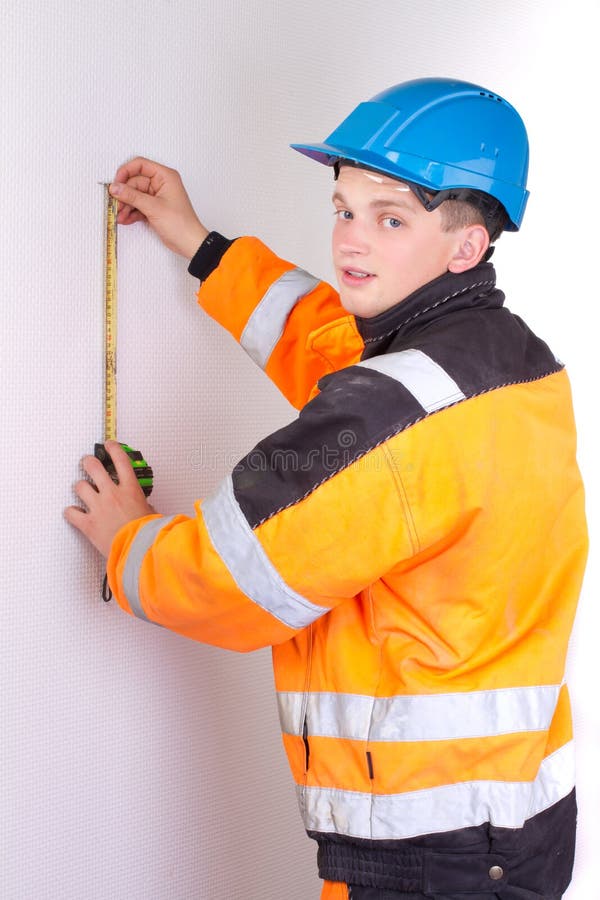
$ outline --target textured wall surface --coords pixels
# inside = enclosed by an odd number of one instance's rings
[[[357,102],[400,80],[439,73],[479,81],[514,101],[529,125],[532,147],[531,200],[522,235],[503,238],[495,257],[511,308],[523,315],[570,366],[580,427],[580,457],[588,485],[592,538],[597,532],[598,480],[594,470],[594,334],[584,320],[599,291],[590,278],[595,246],[594,180],[585,176],[594,96],[597,2],[424,0],[114,0],[0,0],[3,330],[0,523],[2,537],[0,894],[11,900],[317,900],[314,845],[304,837],[279,738],[268,651],[241,657],[191,642],[131,619],[99,599],[102,566],[94,551],[61,519],[78,475],[77,461],[102,435],[102,187],[121,162],[140,153],[179,169],[203,221],[227,234],[257,233],[280,253],[323,277],[329,277],[330,174],[286,148],[289,141],[322,139]],[[156,473],[155,505],[163,513],[191,512],[194,498],[203,496],[261,436],[290,419],[292,411],[234,343],[195,307],[195,281],[141,224],[119,234],[119,437],[144,450]],[[600,732],[595,657],[597,565],[592,558],[570,660],[579,755],[581,824],[576,875],[568,900],[596,897],[592,871],[599,792],[597,749]]]

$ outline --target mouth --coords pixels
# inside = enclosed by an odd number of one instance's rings
[[[347,285],[354,286],[363,285],[377,276],[361,270],[346,268],[341,271],[342,282]]]

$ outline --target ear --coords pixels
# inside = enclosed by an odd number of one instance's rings
[[[455,251],[448,264],[448,271],[455,273],[460,273],[469,270],[478,264],[487,251],[490,242],[488,233],[483,225],[470,225],[460,230],[457,234],[458,241]]]

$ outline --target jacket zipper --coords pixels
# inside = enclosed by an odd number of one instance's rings
[[[308,738],[308,731],[307,720],[305,716],[303,723],[302,738],[304,746],[305,756],[305,773],[308,772],[309,766],[310,754],[310,750]]]
[[[304,747],[305,759],[305,775],[308,771],[310,758],[310,751],[308,739],[308,724],[307,720],[308,716],[307,712],[309,696],[309,690],[312,661],[313,637],[313,626],[311,623],[308,627],[307,643],[308,641],[303,703],[301,712],[302,730],[302,738]]]

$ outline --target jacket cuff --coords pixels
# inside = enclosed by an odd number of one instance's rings
[[[200,279],[203,282],[219,264],[222,257],[234,241],[226,238],[216,231],[211,231],[202,243],[188,266],[188,272],[193,276]]]

